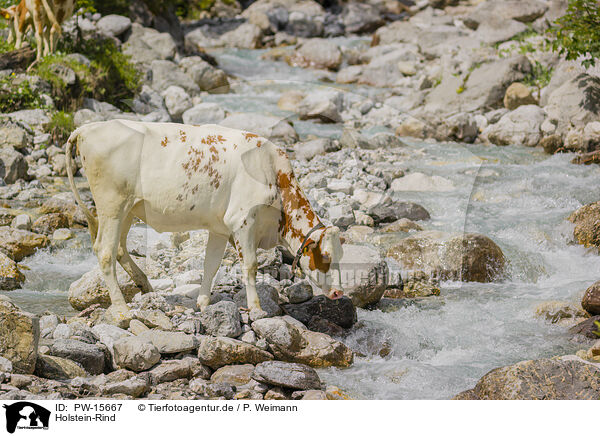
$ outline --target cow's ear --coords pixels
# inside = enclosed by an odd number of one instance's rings
[[[340,243],[343,244],[347,241],[346,240],[344,237],[340,236]]]

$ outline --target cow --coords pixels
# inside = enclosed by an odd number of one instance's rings
[[[281,244],[296,255],[293,262],[331,299],[343,296],[339,266],[343,251],[339,227],[323,225],[299,186],[286,153],[267,139],[252,133],[216,125],[195,126],[172,123],[153,123],[124,120],[112,120],[82,125],[71,134],[66,146],[66,164],[69,182],[76,200],[86,216],[96,255],[111,298],[110,312],[119,317],[128,317],[126,302],[117,282],[115,269],[117,260],[143,292],[152,291],[147,277],[129,256],[126,246],[127,235],[134,218],[138,218],[159,232],[177,232],[206,228],[209,232],[204,264],[204,274],[197,300],[197,306],[201,311],[209,304],[212,281],[220,265],[228,241],[235,247],[241,262],[242,278],[247,294],[247,309],[261,309],[256,289],[257,248],[268,249]],[[77,146],[97,211],[97,219],[82,201],[74,183],[72,149]]]
[[[37,55],[36,60],[39,61],[42,56],[42,43],[44,43],[44,56],[53,53],[55,49],[55,36],[62,33],[61,24],[73,14],[75,6],[75,0],[25,0],[27,8],[32,17],[37,45]]]
[[[20,49],[22,45],[22,39],[27,30],[33,23],[31,15],[27,9],[26,0],[22,0],[17,4],[13,5],[5,9],[0,9],[0,14],[4,19],[13,21],[12,23],[8,40],[9,43],[15,41],[15,48]]]

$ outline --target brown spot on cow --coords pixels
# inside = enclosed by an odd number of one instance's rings
[[[289,235],[293,238],[302,240],[304,236],[302,230],[297,228],[293,223],[294,220],[298,221],[301,219],[300,212],[302,212],[306,218],[309,226],[313,227],[318,219],[315,214],[310,204],[298,185],[292,173],[278,171],[277,176],[277,182],[281,196],[282,206],[282,212],[279,231],[284,236]]]
[[[259,149],[261,147],[262,143],[262,141],[257,141],[256,145]]]
[[[247,141],[249,141],[254,138],[258,138],[258,135],[257,135],[253,133],[248,132],[244,133],[244,136]]]
[[[323,273],[327,273],[329,270],[331,265],[330,262],[324,262],[321,250],[321,245],[324,232],[322,232],[318,242],[313,248],[308,248],[306,253],[309,257],[309,267],[313,272],[316,268]],[[315,241],[309,238],[306,244],[308,247],[315,242]]]
[[[181,130],[179,132],[181,142],[185,143],[187,139],[187,136],[185,131]]]
[[[168,139],[166,135],[162,140],[161,142],[161,146],[163,147],[167,147],[168,143]]]

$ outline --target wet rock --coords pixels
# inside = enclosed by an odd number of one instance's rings
[[[182,116],[185,124],[199,125],[206,124],[217,124],[225,119],[225,111],[216,103],[201,103],[185,111]]]
[[[409,219],[415,221],[428,220],[431,218],[429,212],[423,207],[415,203],[405,202],[394,202],[389,204],[377,204],[372,206],[367,209],[367,213],[373,218],[376,224],[387,223],[402,219]]]
[[[533,105],[537,104],[537,102],[531,93],[528,87],[521,83],[515,82],[508,87],[504,97],[504,107],[510,110],[513,110],[523,105]]]
[[[64,193],[57,194],[44,201],[39,211],[42,215],[53,213],[60,213],[68,217],[69,227],[71,227],[75,224],[88,225],[85,216],[77,204],[71,192],[66,192]]]
[[[69,288],[69,302],[74,309],[83,310],[94,304],[99,304],[100,307],[107,308],[110,306],[110,299],[109,292],[102,277],[99,267],[95,267],[93,270],[86,273],[79,279],[71,284]],[[137,293],[141,292],[127,273],[117,265],[117,280],[127,302],[130,302]]]
[[[25,281],[25,276],[21,272],[18,267],[16,263],[2,252],[0,252],[0,291],[7,291],[16,289],[20,288],[22,283]]]
[[[291,144],[295,143],[298,139],[298,134],[289,122],[279,117],[254,113],[239,113],[227,116],[220,124],[224,126],[239,129],[242,125],[248,131],[267,138],[276,143]]]
[[[278,298],[279,300],[277,289],[265,283],[257,283],[256,288],[262,310],[266,312],[266,316],[276,316],[281,314],[282,310],[278,303]],[[234,295],[234,301],[239,309],[247,306],[247,301],[246,290],[243,289]]]
[[[60,228],[68,228],[69,224],[67,216],[66,216],[61,213],[51,213],[40,216],[33,224],[32,227],[32,231],[36,233],[48,235],[52,234],[54,231]]]
[[[353,352],[342,343],[335,340],[325,334],[302,329],[296,326],[282,318],[266,318],[253,322],[252,328],[259,336],[265,339],[276,358],[286,361],[301,363],[314,367],[328,367],[332,366],[345,367],[351,365],[353,358]]]
[[[72,379],[76,377],[85,377],[87,374],[85,370],[74,361],[60,357],[48,355],[39,355],[37,361],[35,370],[35,374],[46,379],[59,380],[65,380]]]
[[[152,384],[157,384],[169,382],[180,379],[188,379],[192,377],[192,368],[190,360],[183,359],[179,360],[164,360],[150,370],[149,373]]]
[[[583,309],[568,302],[556,301],[550,301],[539,304],[536,308],[536,316],[544,318],[552,323],[558,323],[563,324],[576,322],[587,316],[587,315]]]
[[[205,308],[201,314],[200,319],[207,335],[218,336],[237,337],[242,333],[240,313],[236,304],[231,301],[221,301]]]
[[[498,145],[509,145],[514,144],[532,147],[538,146],[542,137],[541,126],[546,117],[545,110],[535,105],[523,105],[503,116],[498,123],[490,125],[482,132],[482,136],[492,143]]]
[[[268,384],[296,390],[321,389],[321,382],[319,377],[314,369],[304,364],[275,361],[261,363],[257,365],[252,376],[257,381]]]
[[[38,355],[37,351],[40,333],[39,326],[39,319],[33,315],[29,313],[21,311],[17,306],[8,301],[0,300],[0,356],[1,356],[11,361],[15,372],[29,374],[33,373]]]
[[[173,354],[182,352],[186,352],[194,350],[198,347],[198,341],[194,336],[181,332],[170,332],[153,329],[140,333],[137,337],[145,341],[152,343],[158,350],[162,354]]]
[[[105,356],[103,351],[98,346],[71,339],[61,339],[53,342],[50,347],[50,354],[56,356],[69,359],[79,364],[88,372],[93,375],[100,374],[104,371],[105,363]]]
[[[176,53],[176,44],[172,36],[168,33],[161,33],[154,29],[142,26],[134,22],[131,27],[131,34],[122,48],[123,53],[129,55],[134,63],[150,64],[154,60],[159,59],[166,60],[173,59]]]
[[[160,361],[160,353],[156,346],[150,342],[135,336],[127,336],[119,339],[114,342],[113,346],[115,363],[120,367],[130,369],[137,372],[147,370]]]
[[[491,400],[571,400],[597,399],[600,394],[600,366],[583,360],[573,356],[564,356],[555,358],[524,361],[516,364],[495,369],[482,377],[469,395],[462,398],[473,398]]]
[[[252,379],[255,367],[251,364],[245,364],[241,365],[226,365],[216,370],[212,375],[210,379],[212,383],[224,383],[238,387],[248,384]]]
[[[570,328],[569,332],[574,335],[578,335],[588,339],[598,339],[596,332],[600,332],[600,327],[596,326],[596,322],[600,322],[600,315],[596,315]]]
[[[336,44],[326,39],[315,38],[308,40],[300,45],[296,50],[294,54],[289,61],[291,65],[307,68],[307,67],[321,69],[337,70],[342,61],[342,55],[340,50]]]
[[[395,288],[387,289],[384,296],[390,298],[417,298],[435,296],[439,296],[441,292],[438,282],[423,272],[415,272],[417,273],[410,274],[402,284],[402,289]]]
[[[387,255],[397,260],[405,269],[423,271],[432,276],[442,279],[484,282],[491,282],[504,275],[505,258],[500,248],[490,239],[485,236],[471,233],[461,234],[446,233],[434,231],[426,231],[417,233],[401,241],[389,249]]]
[[[192,57],[187,57],[182,59],[179,64],[184,70],[194,81],[198,85],[202,91],[207,91],[210,93],[219,94],[228,93],[230,88],[229,82],[225,72],[211,65],[198,56],[194,56]]]
[[[588,312],[593,315],[600,315],[600,280],[591,286],[586,290],[581,303],[583,308]]]
[[[350,328],[357,320],[356,310],[350,298],[344,297],[336,300],[332,300],[323,295],[319,295],[305,302],[297,304],[286,304],[282,306],[286,313],[306,325],[308,325],[312,318],[316,316],[327,320],[343,328]]]
[[[591,247],[598,250],[600,253],[600,202],[585,205],[574,212],[568,217],[569,221],[575,224],[573,234],[577,242],[587,247]]]
[[[238,364],[257,364],[261,362],[273,359],[273,355],[255,346],[232,338],[222,337],[200,336],[200,344],[198,348],[198,357],[202,363],[212,368],[219,368],[227,365]]]
[[[0,148],[0,179],[3,179],[5,183],[12,184],[21,179],[27,179],[28,166],[27,162],[22,154],[12,148]]]
[[[25,257],[34,254],[37,249],[47,246],[49,241],[46,236],[23,230],[15,229],[5,226],[0,227],[0,251],[4,252],[10,258],[17,262],[21,261]]]
[[[340,266],[342,281],[342,287],[346,296],[350,297],[354,306],[362,308],[378,302],[382,297],[387,285],[388,275],[388,268],[387,264],[377,251],[369,247],[350,244],[344,244],[343,249],[343,256],[340,262]]]
[[[309,300],[313,297],[313,290],[311,285],[307,280],[303,280],[293,284],[293,285],[285,287],[281,292],[282,297],[286,298],[288,302],[292,304],[296,304],[303,303]]]

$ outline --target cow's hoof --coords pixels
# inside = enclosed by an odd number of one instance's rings
[[[104,321],[109,324],[117,326],[125,329],[129,327],[129,324],[132,319],[132,315],[130,309],[126,304],[118,305],[113,304],[108,308],[104,314]]]
[[[248,308],[250,311],[254,309],[261,310],[262,310],[260,303],[258,299],[252,301],[248,301]]]
[[[205,295],[200,295],[197,300],[197,308],[201,311],[203,311],[210,303],[210,297]]]

